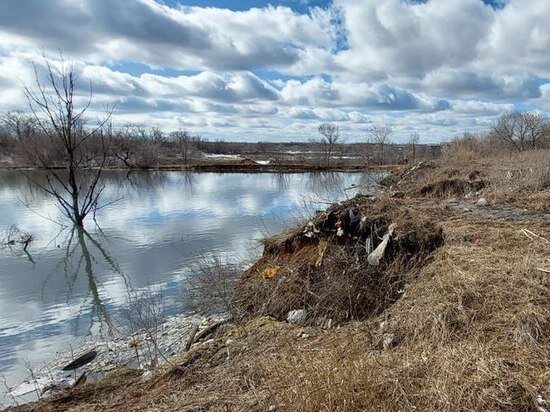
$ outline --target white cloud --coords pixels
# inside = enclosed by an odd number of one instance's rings
[[[404,0],[336,0],[327,8],[311,8],[303,15],[287,7],[266,7],[240,11],[207,7],[170,6],[151,0],[53,0],[49,2],[4,0],[0,15],[0,111],[25,108],[25,101],[21,85],[34,82],[30,61],[40,61],[40,46],[53,60],[60,48],[82,74],[82,100],[85,96],[86,81],[93,83],[94,103],[92,117],[101,112],[104,105],[116,103],[115,121],[156,125],[168,130],[184,126],[207,137],[257,140],[263,138],[308,138],[319,121],[337,121],[351,136],[363,134],[370,122],[383,121],[392,124],[397,133],[406,133],[426,122],[426,135],[435,141],[444,133],[481,128],[516,103],[548,113],[548,85],[550,74],[550,1],[530,0],[528,8],[522,0],[511,0],[494,9],[480,0],[430,0],[423,2]]]
[[[341,8],[349,34],[348,38],[350,49],[340,54],[337,59],[346,60],[348,68],[358,75],[383,74],[387,76],[414,76],[421,77],[433,69],[447,65],[456,66],[476,58],[478,44],[488,33],[493,16],[493,11],[479,0],[434,0],[423,3],[411,3],[399,0],[373,1],[366,1],[359,4],[352,0],[337,0],[336,4]]]
[[[256,8],[246,11],[232,11],[228,9],[189,7],[172,8],[150,0],[122,0],[114,2],[106,0],[53,0],[46,3],[40,0],[27,1],[24,5],[14,0],[7,0],[0,12],[1,33],[5,40],[0,50],[9,51],[18,45],[41,46],[53,50],[59,49],[85,60],[96,62],[137,61],[153,66],[183,69],[248,70],[252,67],[287,67],[297,62],[302,55],[307,56],[309,48],[332,48],[334,34],[330,22],[330,13],[320,9],[314,9],[310,15],[301,15],[285,7]]]

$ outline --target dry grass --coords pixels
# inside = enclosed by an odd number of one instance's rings
[[[512,203],[541,210],[550,210],[550,150],[542,150],[525,152],[511,156],[503,156],[495,159],[493,165],[487,173],[487,178],[490,182],[487,192],[487,196],[493,203]]]
[[[452,198],[466,198],[476,200],[482,196],[492,204],[508,204],[529,209],[550,212],[550,149],[531,150],[519,153],[502,152],[481,154],[472,150],[467,146],[456,145],[452,150],[444,150],[443,156],[438,163],[427,163],[423,164],[412,172],[410,168],[402,170],[400,177],[396,179],[393,189],[402,195],[410,197]]]
[[[268,402],[279,402],[283,410],[319,411],[356,410],[484,410],[535,411],[537,395],[548,400],[550,384],[550,282],[547,275],[536,267],[550,267],[549,247],[541,241],[529,241],[515,229],[504,227],[489,231],[486,224],[454,222],[448,224],[449,244],[440,249],[434,262],[423,269],[420,277],[407,288],[406,294],[378,320],[385,320],[382,329],[374,321],[370,333],[363,332],[362,344],[357,344],[355,335],[344,338],[339,347],[309,352],[302,351],[283,363],[267,362],[262,366],[284,386]],[[396,334],[399,343],[394,349],[380,350],[380,339],[387,333]],[[481,242],[464,241],[473,232]]]

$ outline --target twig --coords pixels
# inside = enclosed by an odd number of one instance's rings
[[[521,229],[521,233],[531,240],[539,239],[545,242],[546,243],[550,244],[550,241],[547,239],[527,229]]]
[[[230,322],[230,321],[234,318],[230,317],[217,322],[216,322],[210,325],[203,330],[196,334],[192,342],[193,343],[197,342],[212,333],[218,328],[222,325]]]

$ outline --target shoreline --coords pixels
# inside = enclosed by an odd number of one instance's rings
[[[127,334],[105,338],[88,338],[79,343],[78,348],[71,347],[56,353],[50,361],[45,361],[33,366],[31,376],[10,388],[4,395],[4,402],[8,402],[9,406],[22,405],[49,397],[61,391],[71,389],[78,385],[99,382],[109,377],[111,373],[122,370],[132,370],[139,371],[144,381],[170,363],[172,357],[180,355],[195,347],[202,345],[214,327],[229,322],[231,317],[223,313],[207,316],[194,313],[186,313],[167,317],[153,331],[145,328]],[[86,355],[93,359],[76,368],[67,368],[71,363]]]
[[[145,172],[148,171],[175,171],[205,173],[289,173],[330,172],[356,173],[378,171],[389,171],[397,169],[399,165],[384,165],[376,166],[354,165],[329,167],[331,168],[302,165],[286,164],[274,165],[276,164],[265,165],[259,164],[255,165],[245,164],[247,165],[227,163],[225,164],[197,164],[184,166],[176,165],[162,165],[154,167],[140,168],[108,167],[103,168],[103,171]],[[9,166],[1,165],[0,171],[46,171],[47,169],[35,167],[17,166]],[[56,167],[52,170],[63,170],[63,167]]]

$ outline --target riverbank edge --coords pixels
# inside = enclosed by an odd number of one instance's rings
[[[177,165],[165,165],[152,167],[134,168],[112,167],[105,167],[103,171],[143,172],[141,171],[175,171],[188,172],[211,173],[297,173],[320,172],[347,172],[352,173],[382,171],[392,171],[397,169],[399,165],[390,165],[370,166],[358,165],[331,167],[326,167],[302,165],[290,165],[286,164],[274,165],[248,164],[244,165],[227,163],[229,164],[201,164],[183,166]],[[33,167],[9,166],[0,166],[0,170],[9,171],[40,171],[47,169]],[[53,170],[63,170],[63,167],[54,167]]]

